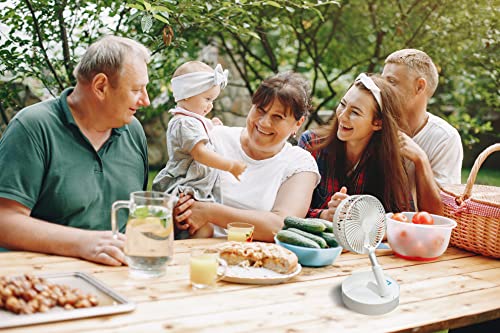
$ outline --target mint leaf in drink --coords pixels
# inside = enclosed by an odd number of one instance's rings
[[[148,207],[144,206],[142,207],[137,208],[134,212],[135,217],[140,218],[144,218],[149,216],[149,211]]]

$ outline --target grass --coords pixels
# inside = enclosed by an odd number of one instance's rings
[[[500,170],[492,169],[487,169],[481,168],[478,173],[476,179],[475,184],[480,184],[500,187]],[[462,183],[465,184],[467,180],[470,173],[470,169],[462,169]]]
[[[481,168],[479,172],[476,179],[475,184],[480,184],[487,185],[496,186],[500,187],[500,170],[490,169],[485,169]],[[148,190],[151,190],[152,181],[158,172],[157,169],[149,172]],[[462,169],[462,183],[465,184],[470,173],[470,169]]]

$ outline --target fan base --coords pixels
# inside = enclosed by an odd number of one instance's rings
[[[342,282],[342,298],[345,305],[350,309],[363,314],[372,315],[379,315],[387,313],[391,311],[397,307],[399,303],[399,286],[396,281],[386,275],[385,277],[389,294],[384,297],[379,296],[376,280],[372,271],[364,271],[362,272],[356,272]]]

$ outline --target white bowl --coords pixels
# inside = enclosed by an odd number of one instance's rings
[[[442,216],[431,214],[434,220],[434,225],[413,224],[411,221],[416,212],[402,212],[408,218],[409,222],[402,222],[392,219],[393,212],[386,215],[387,219],[387,236],[388,242],[396,256],[411,260],[428,261],[435,260],[444,253],[448,246],[450,240],[452,229],[456,227],[457,223],[453,220]]]

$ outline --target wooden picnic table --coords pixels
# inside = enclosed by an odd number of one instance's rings
[[[387,274],[398,281],[401,293],[399,306],[388,314],[377,316],[362,315],[345,308],[341,301],[340,288],[341,282],[354,271],[371,267],[368,257],[347,252],[342,254],[333,265],[319,268],[303,268],[301,273],[284,284],[270,285],[255,285],[220,282],[215,289],[193,291],[189,283],[189,254],[192,249],[209,247],[223,240],[213,239],[175,241],[175,257],[168,267],[166,276],[149,280],[136,280],[128,278],[128,267],[108,267],[72,258],[25,252],[14,252],[0,253],[0,275],[39,274],[80,271],[86,272],[137,304],[136,310],[128,313],[42,324],[7,329],[2,332],[183,332],[351,332],[428,332],[448,328],[455,328],[500,318],[500,261],[450,247],[438,260],[430,262],[407,261],[394,256],[390,250],[377,250],[378,259]]]

